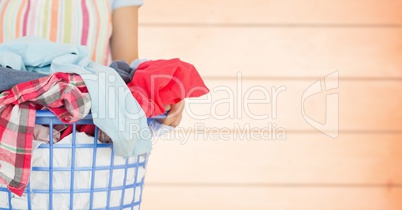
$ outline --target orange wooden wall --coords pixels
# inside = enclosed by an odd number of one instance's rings
[[[258,0],[240,1],[218,0],[146,0],[140,11],[140,57],[153,59],[178,57],[195,65],[211,90],[209,101],[193,99],[187,101],[186,113],[180,128],[168,138],[155,140],[154,149],[150,159],[143,199],[143,210],[173,209],[178,210],[226,210],[268,210],[305,210],[402,210],[402,69],[402,1],[396,0],[319,0]],[[282,87],[287,89],[278,95],[276,107],[271,103],[252,104],[245,108],[244,104],[239,104],[239,95],[244,96],[250,89],[270,90]],[[319,79],[324,84],[335,85],[335,89],[312,96],[303,101],[303,93]],[[302,103],[306,115],[322,123],[327,119],[332,121],[321,129],[325,132],[340,135],[334,139],[318,131],[307,122],[302,113]],[[264,130],[270,124],[286,130],[286,140],[269,140]],[[338,103],[326,103],[327,92],[338,98]],[[250,115],[272,115],[275,109],[276,118],[256,119]],[[267,95],[257,91],[249,96],[254,99],[263,99]],[[336,71],[340,77],[323,82],[325,77]],[[214,139],[216,132],[221,132],[230,139]],[[223,103],[231,95],[222,90],[233,90],[234,99]],[[194,115],[203,115],[212,114],[205,119],[195,119]],[[334,123],[330,115],[339,116]],[[225,114],[231,113],[232,109],[234,114],[225,118]],[[244,140],[234,139],[242,135]],[[241,71],[241,82],[237,79]]]

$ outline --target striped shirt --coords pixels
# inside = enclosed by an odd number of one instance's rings
[[[88,46],[93,60],[99,63],[108,64],[110,60],[110,56],[109,43],[112,31],[111,18],[111,14],[114,9],[121,7],[135,5],[139,6],[142,5],[142,0],[0,0],[0,43],[8,41],[24,36],[34,35],[48,39],[55,42],[80,44]]]

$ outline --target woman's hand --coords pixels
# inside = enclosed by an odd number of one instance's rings
[[[162,120],[162,123],[169,126],[176,127],[179,125],[182,118],[182,114],[184,109],[185,101],[184,103],[184,99],[176,104],[165,106],[165,110],[169,110],[166,118]]]

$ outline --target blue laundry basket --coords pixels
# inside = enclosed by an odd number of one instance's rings
[[[102,209],[140,209],[145,170],[148,158],[148,154],[141,155],[134,157],[125,159],[115,156],[112,149],[113,144],[97,143],[98,128],[95,129],[95,136],[91,142],[81,142],[79,137],[80,133],[76,132],[76,124],[93,124],[91,115],[88,116],[73,124],[73,130],[70,143],[42,144],[34,151],[33,156],[35,152],[40,151],[41,156],[38,158],[44,158],[49,164],[44,166],[32,164],[31,177],[30,182],[23,196],[19,197],[13,194],[5,187],[0,187],[0,196],[3,200],[3,206],[0,206],[0,210],[7,209]],[[54,114],[49,111],[37,111],[36,118],[36,124],[47,125],[51,128],[55,125],[59,124],[63,124]],[[67,161],[67,166],[55,166],[58,164],[62,153],[71,158]],[[53,142],[53,129],[49,129],[50,142]],[[92,156],[92,160],[78,156],[81,154]],[[98,158],[107,158],[110,163],[106,163],[100,159]],[[32,177],[40,177],[41,181],[36,180]],[[86,161],[90,165],[80,164]],[[76,185],[82,182],[83,186]]]

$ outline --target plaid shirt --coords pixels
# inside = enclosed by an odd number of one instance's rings
[[[75,74],[61,73],[55,73],[49,76],[16,85],[11,89],[0,94],[0,184],[7,184],[10,191],[20,196],[23,194],[29,180],[29,176],[31,168],[31,159],[33,135],[35,123],[36,108],[45,107],[51,111],[62,121],[66,123],[72,123],[85,117],[89,112],[91,106],[89,94],[81,77]]]

